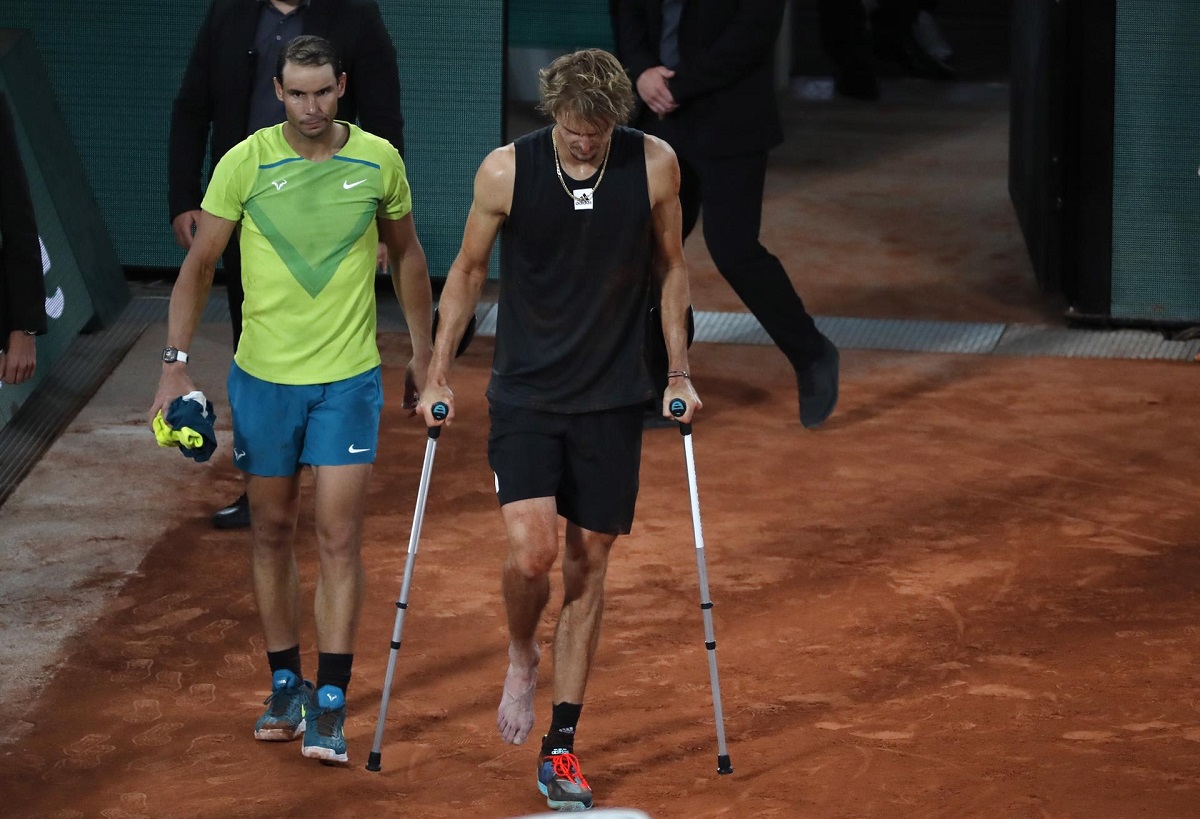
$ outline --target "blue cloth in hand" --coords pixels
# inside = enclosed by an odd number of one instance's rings
[[[217,441],[214,429],[216,418],[212,402],[207,400],[201,391],[193,391],[174,400],[169,407],[165,420],[172,429],[182,433],[179,437],[179,448],[184,455],[198,462],[204,462],[210,459],[217,447]]]

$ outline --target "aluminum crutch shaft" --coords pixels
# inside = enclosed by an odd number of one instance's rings
[[[680,423],[680,430],[683,441],[687,469],[690,500],[703,623],[717,736],[718,754],[718,774],[730,774],[733,770],[726,745],[722,704],[716,656],[716,644],[712,616],[713,605],[710,596],[706,566],[692,436],[692,424]],[[678,418],[686,412],[686,406],[682,400],[674,398],[669,407],[670,412]]]
[[[408,598],[421,531],[429,485],[438,440],[441,430],[441,425],[428,427],[426,447],[409,542],[406,562],[400,594],[396,604],[397,609],[390,646],[389,656],[381,698],[381,703],[372,747],[366,766],[367,770],[378,772],[381,768],[381,749],[386,717],[394,675],[396,661],[401,644],[404,618],[408,605]],[[432,409],[432,414],[440,421],[448,415],[448,407],[439,401]]]

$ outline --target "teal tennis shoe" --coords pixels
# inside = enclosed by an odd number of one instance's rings
[[[273,676],[271,693],[263,703],[268,707],[261,717],[256,721],[254,732],[255,739],[263,741],[293,741],[306,731],[305,716],[306,707],[313,694],[313,687],[311,683],[300,678],[289,669],[280,669]]]
[[[345,698],[342,689],[326,684],[313,693],[305,712],[305,728],[302,752],[305,757],[316,759],[327,764],[344,764],[348,762],[348,757],[344,734],[345,712]]]

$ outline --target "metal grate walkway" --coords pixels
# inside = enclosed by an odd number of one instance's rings
[[[815,317],[817,326],[841,349],[963,354],[985,354],[1017,356],[1191,361],[1200,351],[1200,339],[1177,341],[1166,339],[1160,332],[1131,329],[1105,330],[983,323],[830,317]],[[770,345],[771,341],[755,317],[746,313],[696,312],[695,342]],[[495,335],[496,305],[481,305],[477,313],[479,320],[477,333],[482,336]]]
[[[832,317],[816,317],[816,324],[839,348],[924,353],[971,354],[1015,356],[1190,361],[1200,354],[1200,339],[1173,341],[1154,331],[1126,329],[1105,330],[983,323]],[[111,328],[77,337],[45,382],[0,432],[0,505],[117,366],[149,325],[167,321],[167,296],[136,296]],[[696,312],[696,343],[769,345],[773,344],[754,316],[744,313]],[[404,322],[398,306],[391,299],[381,298],[379,328],[384,332],[404,330]],[[476,310],[479,337],[495,335],[497,308],[494,303],[481,303]],[[223,294],[213,294],[202,316],[202,322],[227,323],[230,317]]]

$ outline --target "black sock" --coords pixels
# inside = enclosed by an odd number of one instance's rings
[[[318,656],[318,670],[316,684],[317,690],[326,685],[332,685],[342,690],[344,695],[347,691],[351,676],[351,671],[354,654],[341,654],[320,652]]]
[[[582,704],[564,703],[553,704],[552,718],[549,731],[542,739],[542,755],[547,756],[559,753],[573,753],[573,743],[575,736],[575,731],[581,712]]]
[[[292,671],[297,677],[302,679],[300,647],[297,645],[284,650],[273,652],[267,651],[267,658],[272,676],[278,671],[284,669]]]

